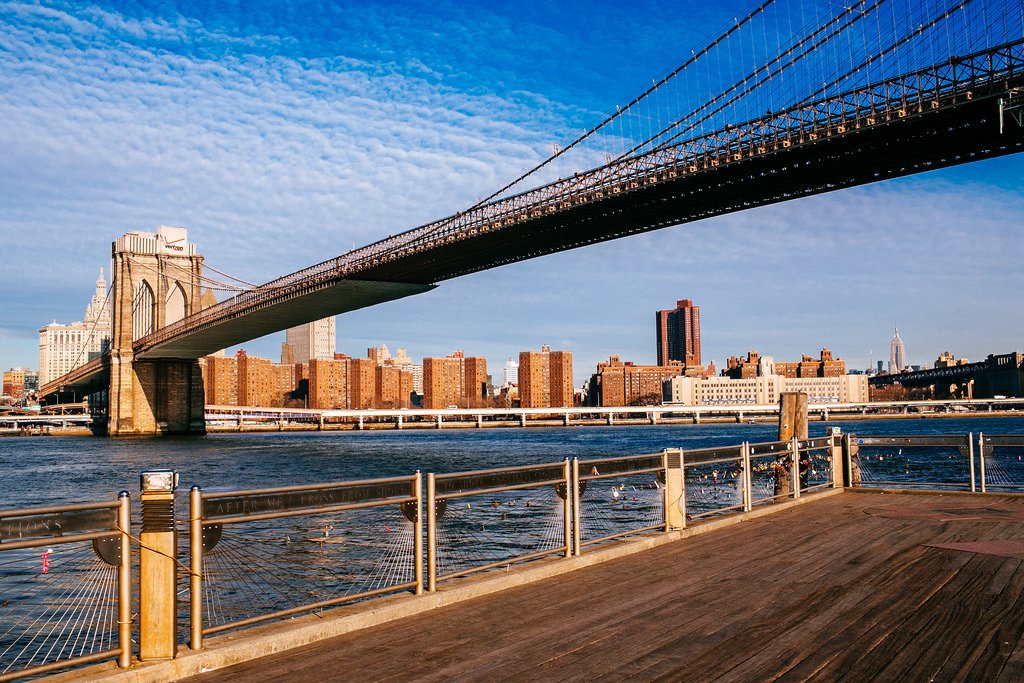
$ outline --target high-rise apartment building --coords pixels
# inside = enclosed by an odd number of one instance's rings
[[[350,358],[345,361],[349,364],[348,379],[348,409],[359,410],[371,409],[376,407],[375,399],[376,377],[377,366],[372,358]]]
[[[520,403],[521,407],[570,407],[574,405],[574,399],[572,367],[572,354],[568,351],[551,351],[549,346],[544,345],[540,352],[526,351],[519,353],[518,382]]]
[[[309,323],[290,328],[286,332],[286,340],[282,348],[282,363],[292,364],[307,363],[313,359],[330,359],[334,357],[336,342],[336,321],[334,316]]]
[[[376,407],[383,409],[407,408],[411,406],[412,380],[412,373],[400,367],[391,365],[381,365],[376,368],[375,395]]]
[[[205,395],[205,402],[209,405],[238,406],[238,365],[237,358],[215,355],[205,357],[203,375]]]
[[[894,335],[890,342],[889,367],[889,373],[892,374],[903,372],[906,368],[906,352],[904,342],[898,332],[898,328],[894,327]]]
[[[343,409],[362,410],[379,408],[390,409],[411,407],[410,397],[412,390],[412,373],[405,368],[391,365],[377,365],[372,358],[351,358],[339,353],[332,359],[312,359],[308,367],[308,406],[320,409]]]
[[[668,366],[670,361],[679,361],[688,367],[701,366],[700,315],[699,306],[694,305],[691,299],[678,300],[676,309],[656,311],[657,358],[659,366]]]
[[[485,402],[487,380],[486,361],[485,357],[467,357],[462,350],[443,358],[423,358],[423,407],[429,409],[444,409],[452,406],[461,407],[479,407]]]
[[[343,409],[348,407],[349,392],[348,385],[348,377],[349,365],[344,358],[335,359],[312,359],[309,363],[308,403],[310,408],[325,409]]]
[[[95,286],[94,294],[86,309],[83,321],[62,325],[55,321],[39,330],[39,384],[44,384],[65,374],[102,354],[109,346],[111,335],[111,308],[107,293],[107,284],[101,267]]]

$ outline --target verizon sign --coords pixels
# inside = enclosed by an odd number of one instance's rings
[[[160,226],[157,232],[157,239],[161,253],[182,254],[187,253],[187,230],[184,228],[179,228]]]

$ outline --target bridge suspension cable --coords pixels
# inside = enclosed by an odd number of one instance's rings
[[[847,0],[764,0],[672,70],[551,154],[463,211],[376,242],[251,289],[150,337],[140,347],[146,349],[184,332],[213,326],[222,318],[260,309],[293,293],[307,292],[363,272],[375,273],[392,262],[415,263],[426,283],[558,250],[783,199],[868,181],[842,175],[835,184],[811,179],[811,186],[745,202],[727,198],[720,207],[699,211],[656,212],[632,222],[631,227],[588,236],[582,226],[605,208],[608,195],[679,181],[669,180],[818,140],[820,134],[842,136],[864,126],[873,127],[876,105],[888,118],[908,116],[905,101],[913,97],[916,109],[911,115],[960,106],[976,81],[990,96],[1009,79],[1016,83],[1024,55],[1024,14],[1021,0]],[[565,210],[571,235],[561,247],[518,248],[505,229],[522,225],[551,226]],[[473,263],[457,254],[441,255],[450,262],[424,265],[419,255],[433,249],[451,253],[448,245],[492,232],[496,239],[479,242],[494,254],[477,254]],[[968,156],[996,154],[987,148],[965,146]],[[921,168],[947,163],[921,154]],[[506,258],[492,255],[502,253],[502,238],[516,253]],[[221,289],[230,283],[208,278]],[[521,191],[528,178],[538,183]]]

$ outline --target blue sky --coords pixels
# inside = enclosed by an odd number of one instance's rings
[[[465,208],[680,61],[747,8],[747,2],[344,2],[161,2],[0,4],[0,366],[36,366],[39,326],[81,319],[98,267],[107,265],[111,240],[129,230],[181,224],[213,267],[259,283]],[[931,363],[942,350],[971,358],[1023,348],[1024,309],[1019,300],[1024,274],[1019,266],[1023,160],[1010,157],[735,214],[501,268],[446,283],[433,292],[338,318],[338,350],[359,355],[370,345],[405,346],[414,358],[461,350],[487,356],[493,374],[507,357],[546,343],[573,351],[578,384],[610,353],[640,362],[654,362],[653,312],[688,297],[702,306],[704,362],[755,350],[787,361],[828,346],[857,368],[887,356],[893,321],[898,322],[912,363]],[[282,335],[246,344],[247,350],[276,358]]]

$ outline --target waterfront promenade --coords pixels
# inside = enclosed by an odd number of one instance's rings
[[[1024,498],[1018,496],[848,491],[568,573],[198,676],[193,681],[320,680],[343,677],[364,680],[575,680],[601,677],[678,680],[1021,680],[1024,675]]]

